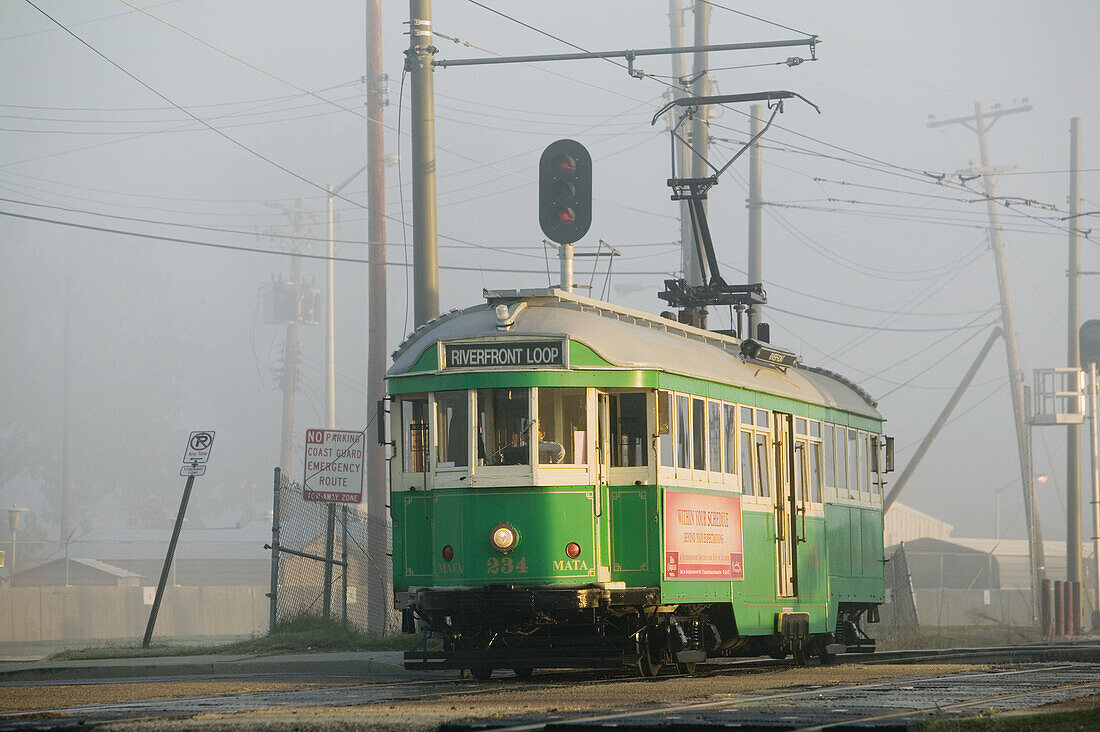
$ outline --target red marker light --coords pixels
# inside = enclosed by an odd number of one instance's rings
[[[575,558],[579,556],[581,552],[581,548],[579,544],[575,542],[569,542],[566,547],[566,551],[567,555],[571,558]]]
[[[446,545],[442,551],[442,556],[445,561],[450,562],[453,558],[453,549],[450,545]]]

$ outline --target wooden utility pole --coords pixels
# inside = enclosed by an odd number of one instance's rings
[[[710,106],[702,106],[696,111],[692,122],[690,142],[695,153],[691,156],[691,178],[707,178],[712,172],[707,165],[709,150],[709,126],[707,120]],[[703,280],[702,262],[703,258],[700,243],[695,241],[693,236],[690,241],[683,242],[682,255],[683,278],[691,285],[696,286],[706,284]],[[696,50],[693,55],[693,66],[691,86],[691,94],[696,97],[709,95],[709,52],[705,50]],[[696,48],[709,45],[710,4],[701,0],[694,0],[694,44]],[[703,201],[704,211],[707,204]]]
[[[438,242],[436,196],[436,158],[435,151],[433,61],[436,48],[432,45],[431,0],[410,0],[410,46],[406,53],[406,68],[410,74],[411,128],[413,209],[414,317],[415,326],[422,325],[438,316],[439,310],[438,275]]]
[[[689,203],[686,199],[679,202],[680,220],[680,236],[682,260],[685,264],[690,255],[693,259],[696,248],[690,218]],[[671,48],[684,47],[684,10],[681,0],[669,0],[670,40]],[[681,178],[690,177],[691,163],[691,150],[683,141],[678,139],[674,144],[675,166],[675,175]],[[685,87],[686,80],[684,55],[674,53],[671,57],[673,78],[678,88],[671,91],[673,99],[689,96]],[[676,109],[670,109],[668,115],[670,130],[676,123]]]
[[[990,239],[998,282],[1002,319],[1002,328],[1005,341],[1012,403],[1014,415],[1025,511],[1025,519],[1029,542],[1030,565],[1033,596],[1033,620],[1038,620],[1038,606],[1042,585],[1046,570],[1037,503],[1035,494],[1029,428],[1027,421],[1023,377],[1012,310],[994,179],[996,171],[990,164],[986,131],[1001,116],[1032,110],[1030,106],[983,112],[981,102],[976,102],[973,116],[930,122],[929,128],[959,123],[976,132],[979,142],[982,168],[972,172],[981,174],[990,222]]]
[[[382,0],[368,0],[366,27],[367,51],[366,57],[367,95],[367,135],[368,259],[368,336],[367,397],[368,413],[375,413],[372,407],[385,396],[384,378],[387,360],[386,253],[384,111],[386,103],[383,85],[382,46]],[[368,579],[368,628],[382,635],[387,630],[392,582],[391,559],[387,556],[387,484],[385,448],[368,438],[364,443],[366,450],[368,542],[372,566],[378,571],[370,571]]]

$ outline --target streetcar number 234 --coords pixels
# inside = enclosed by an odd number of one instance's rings
[[[510,556],[505,556],[500,558],[494,557],[488,558],[486,564],[486,570],[488,574],[496,574],[527,573],[528,569],[525,558],[521,557],[514,561]]]

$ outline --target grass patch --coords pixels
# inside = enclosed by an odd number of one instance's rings
[[[420,641],[420,636],[403,634],[388,636],[377,636],[350,626],[343,626],[337,621],[310,616],[302,616],[277,625],[272,633],[223,644],[156,643],[145,649],[139,645],[119,644],[67,650],[54,654],[50,658],[56,660],[87,660],[219,654],[267,654],[299,652],[403,651],[413,649]]]
[[[876,638],[876,647],[880,650],[893,650],[958,648],[1003,645],[1042,641],[1043,637],[1038,629],[1027,627],[1019,627],[997,624],[991,625],[957,626],[929,626],[918,632],[888,632],[872,633]]]
[[[928,722],[920,727],[921,732],[1071,732],[1100,729],[1100,706],[1094,706],[1090,708],[1048,713],[1029,713],[1025,714],[1013,713],[993,716],[953,720],[939,719]]]

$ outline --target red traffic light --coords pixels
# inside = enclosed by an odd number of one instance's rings
[[[561,172],[572,173],[576,171],[576,161],[571,157],[567,155],[562,155],[556,158],[555,163],[556,166]]]
[[[565,224],[573,224],[576,220],[576,216],[574,211],[570,208],[566,207],[561,207],[556,212],[556,217],[559,222]]]

